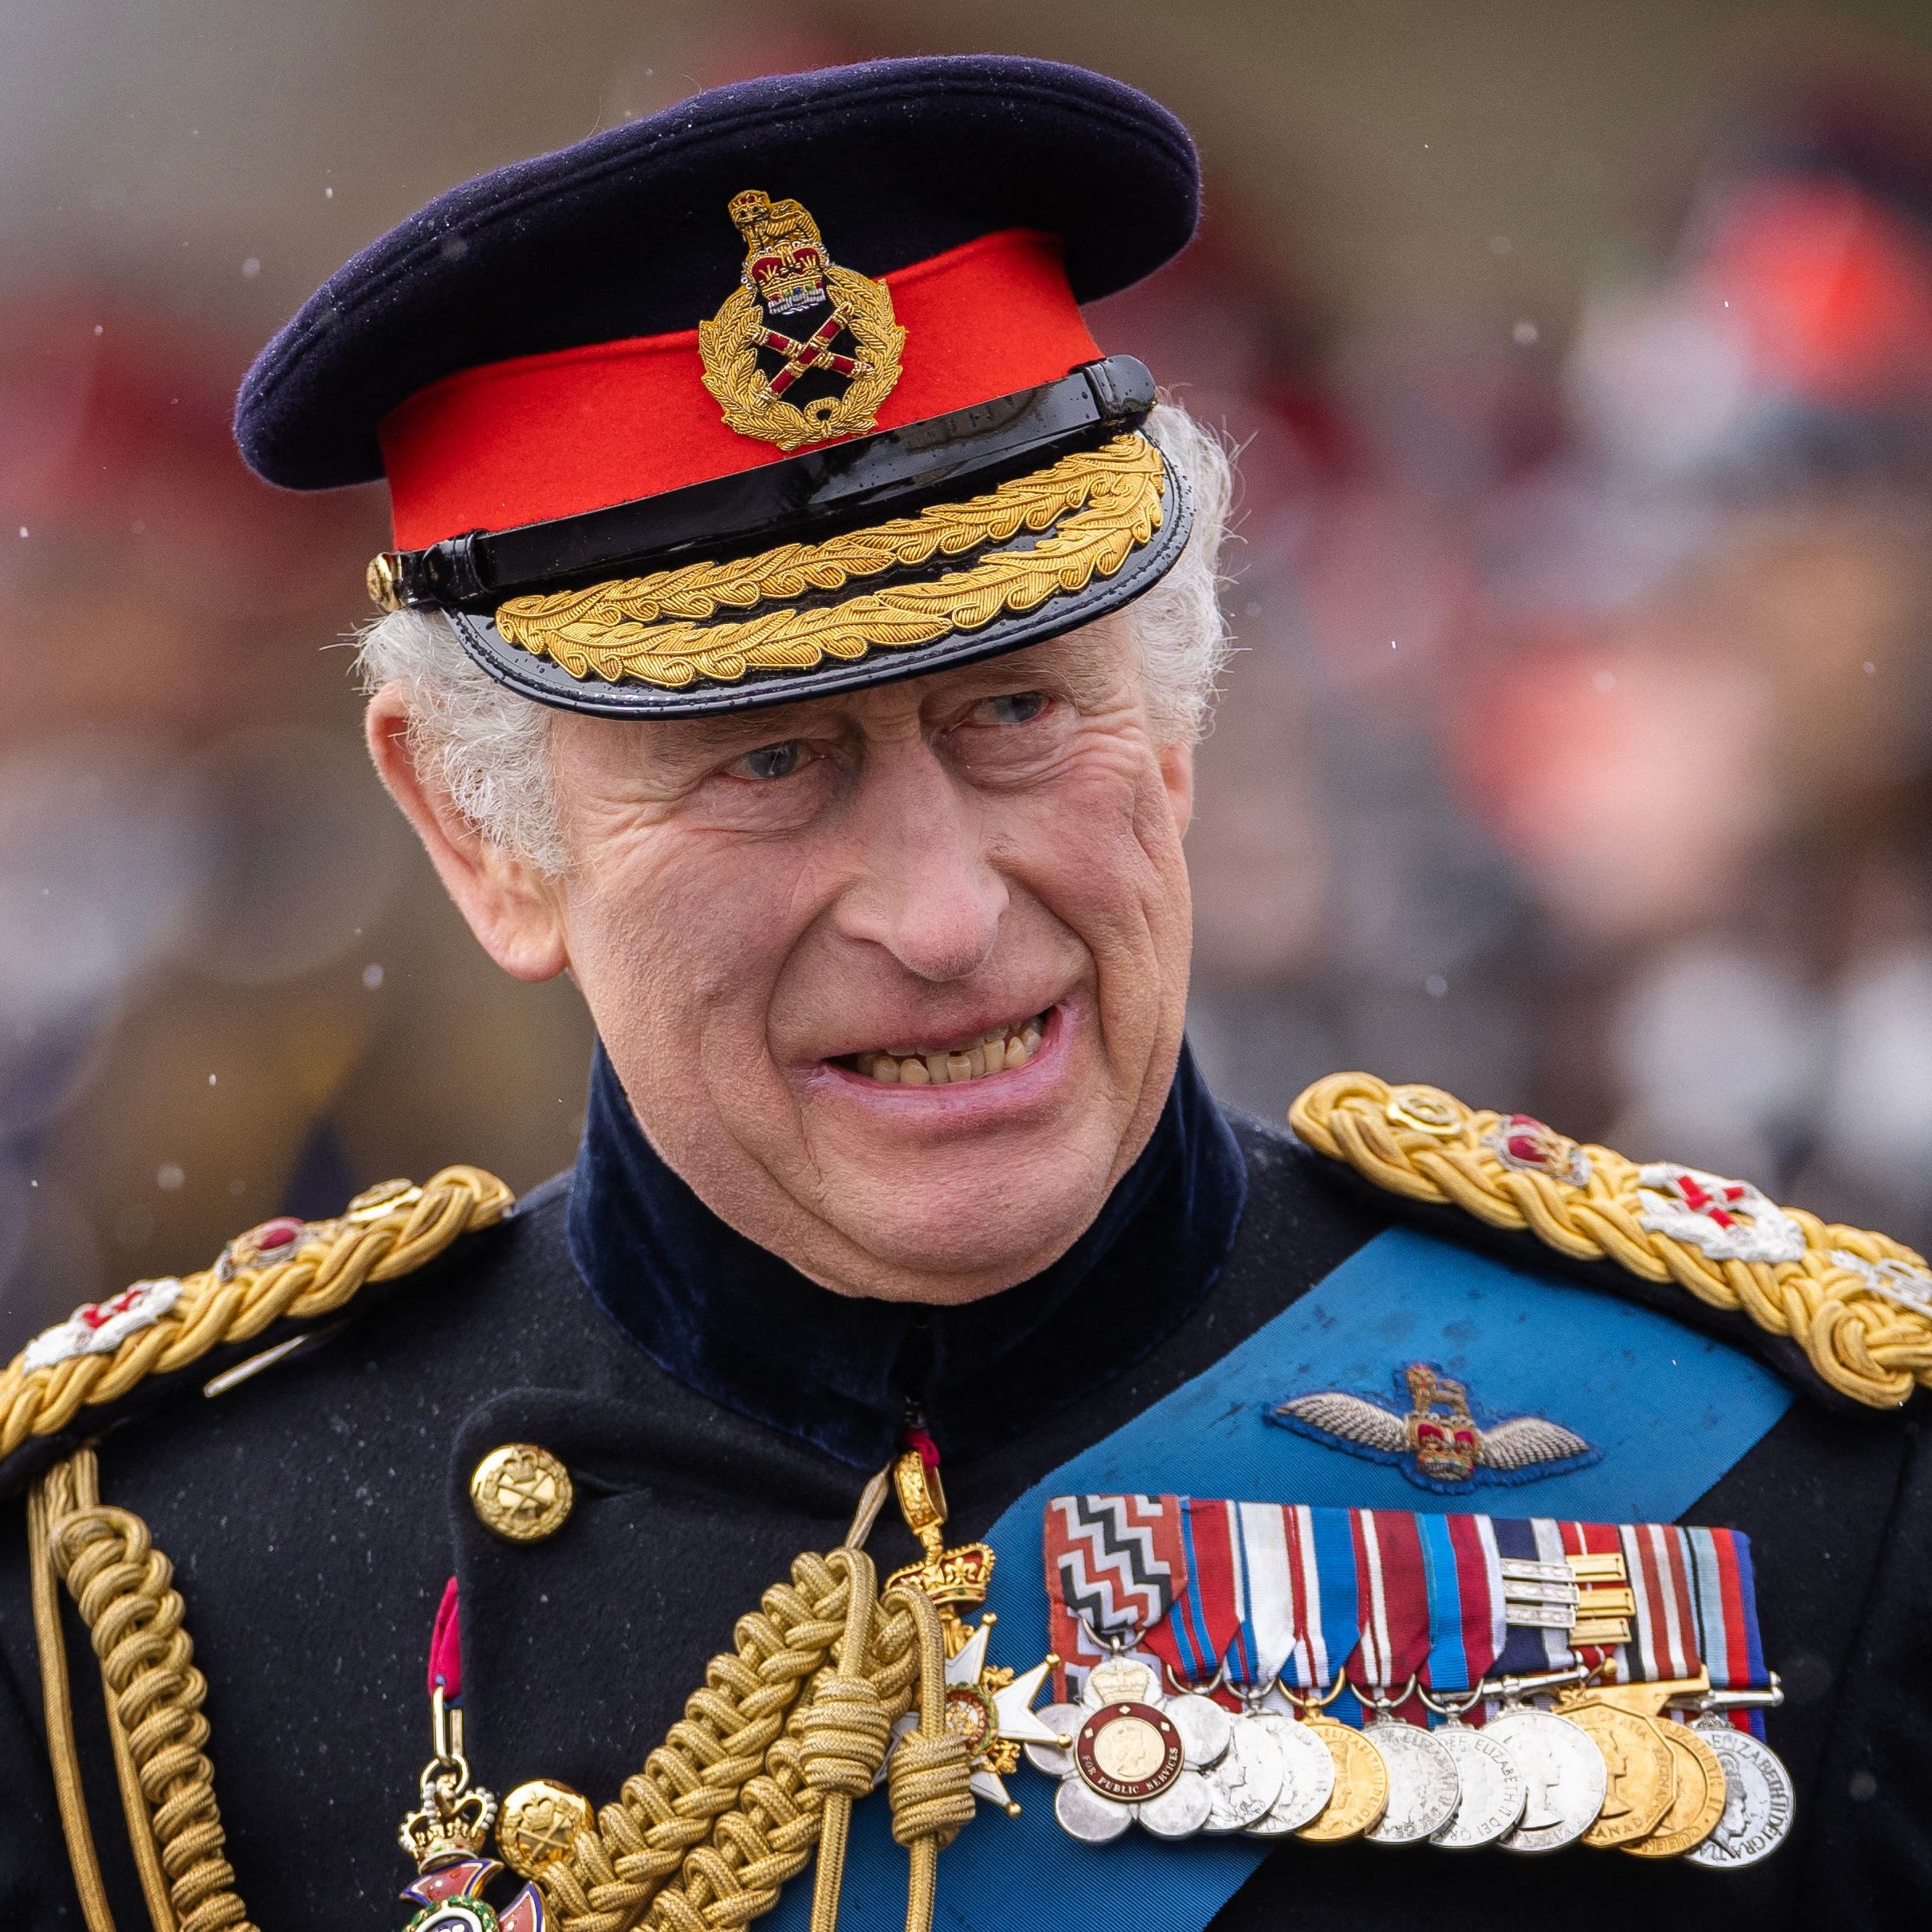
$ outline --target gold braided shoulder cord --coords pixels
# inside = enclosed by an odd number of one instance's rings
[[[1554,1250],[1579,1262],[1613,1261],[1647,1282],[1675,1281],[1709,1306],[1744,1312],[1765,1332],[1794,1341],[1829,1387],[1869,1407],[1896,1407],[1932,1379],[1932,1273],[1918,1252],[1877,1232],[1825,1222],[1802,1209],[1780,1208],[1738,1183],[1739,1215],[1767,1237],[1757,1244],[1770,1258],[1711,1254],[1711,1240],[1691,1238],[1701,1225],[1669,1197],[1670,1176],[1688,1172],[1667,1164],[1639,1164],[1606,1148],[1572,1142],[1529,1117],[1473,1108],[1432,1086],[1392,1086],[1365,1073],[1343,1073],[1314,1083],[1294,1102],[1289,1121],[1304,1143],[1386,1189],[1423,1204],[1457,1206],[1498,1229],[1531,1232]]]
[[[110,1732],[132,1845],[148,1913],[159,1932],[253,1932],[228,1863],[206,1744],[205,1679],[196,1667],[170,1565],[137,1515],[100,1504],[94,1453],[83,1450],[48,1473],[34,1489],[30,1520],[36,1630],[42,1659],[51,1747],[65,1835],[90,1932],[113,1932],[79,1785],[67,1690],[66,1657],[51,1580],[57,1575],[73,1595],[100,1664]]]
[[[1159,449],[1137,433],[1008,482],[962,504],[932,505],[914,515],[814,544],[791,544],[727,564],[702,564],[574,591],[510,599],[496,612],[496,629],[507,641],[554,661],[574,678],[633,678],[679,689],[701,678],[733,682],[753,670],[810,669],[827,656],[855,660],[873,648],[903,648],[982,626],[1004,611],[1029,611],[1056,593],[1083,589],[1095,575],[1110,577],[1160,528],[1167,478]],[[1011,541],[1022,531],[1051,531],[1028,549],[994,555],[930,582],[891,586],[815,609],[774,608],[740,622],[709,622],[720,611],[841,589],[853,581]]]
[[[174,1307],[107,1353],[77,1355],[44,1367],[28,1368],[24,1351],[0,1371],[0,1459],[31,1438],[54,1434],[71,1424],[83,1409],[114,1403],[149,1375],[190,1367],[217,1347],[251,1340],[281,1319],[313,1320],[342,1310],[367,1282],[396,1278],[423,1266],[460,1236],[499,1221],[514,1198],[503,1182],[478,1168],[452,1165],[419,1188],[395,1181],[358,1197],[339,1220],[307,1224],[285,1256],[253,1266],[215,1266],[186,1277]]]
[[[735,1629],[735,1649],[715,1658],[667,1738],[540,1883],[566,1932],[625,1932],[642,1923],[670,1932],[723,1932],[768,1913],[824,1840],[815,1885],[812,1932],[832,1932],[836,1920],[850,1808],[886,1768],[895,1838],[909,1853],[907,1932],[930,1932],[938,1854],[973,1814],[970,1746],[946,1726],[944,1642],[937,1613],[921,1592],[901,1584],[879,1598],[872,1560],[852,1544],[824,1556],[804,1554]],[[29,1512],[35,1617],[60,1813],[90,1932],[113,1932],[79,1784],[55,1587],[65,1582],[99,1657],[131,1841],[156,1932],[253,1932],[227,1861],[201,1706],[205,1695],[169,1566],[136,1515],[100,1504],[94,1453],[84,1449],[41,1479]],[[868,1533],[884,1489],[875,1479],[849,1533],[855,1544]],[[917,1697],[918,1719],[886,1758],[893,1727]]]

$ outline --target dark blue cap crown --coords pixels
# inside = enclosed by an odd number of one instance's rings
[[[262,352],[241,390],[235,430],[244,458],[267,480],[293,488],[319,488],[371,480],[383,473],[377,427],[406,398],[455,371],[521,356],[691,328],[738,278],[742,245],[722,211],[746,186],[768,183],[809,206],[849,267],[876,277],[1004,228],[1036,228],[1060,235],[1073,295],[1088,301],[1134,283],[1185,246],[1198,219],[1198,160],[1186,130],[1162,107],[1127,85],[1075,66],[988,55],[891,60],[761,79],[713,90],[570,147],[482,176],[443,194],[356,256],[322,286]]]

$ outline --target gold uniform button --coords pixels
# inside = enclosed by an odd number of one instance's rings
[[[470,1480],[470,1494],[476,1515],[487,1529],[507,1541],[520,1543],[545,1540],[564,1525],[574,1505],[573,1485],[567,1468],[552,1452],[534,1444],[508,1444],[492,1451],[478,1463]]]
[[[592,1829],[593,1813],[589,1802],[573,1788],[557,1780],[540,1778],[516,1787],[504,1799],[496,1829],[499,1850],[504,1859],[520,1877],[533,1879],[569,1856],[575,1836]]]

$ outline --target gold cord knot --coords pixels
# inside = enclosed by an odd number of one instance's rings
[[[852,1803],[874,1785],[897,1724],[917,1696],[919,1727],[901,1739],[888,1772],[895,1836],[909,1853],[906,1932],[931,1932],[938,1854],[974,1813],[970,1744],[946,1730],[945,1642],[940,1613],[919,1589],[899,1585],[880,1596],[871,1559],[850,1544],[822,1556],[804,1553],[735,1629],[735,1649],[715,1657],[662,1744],[537,1882],[561,1932],[735,1932],[769,1910],[817,1850],[813,1932],[835,1932]],[[90,1928],[111,1926],[79,1786],[56,1591],[66,1584],[99,1653],[136,1864],[152,1917],[183,1932],[253,1932],[227,1859],[209,1760],[205,1678],[196,1667],[170,1565],[137,1515],[101,1503],[93,1452],[83,1450],[49,1471],[29,1496],[34,1619],[49,1700],[50,1743],[63,1821]],[[885,1488],[877,1480],[852,1534],[862,1537]],[[435,1788],[441,1760],[425,1776],[425,1804],[462,1794]]]
[[[892,1721],[877,1687],[868,1679],[832,1672],[820,1679],[814,1690],[812,1703],[803,1711],[798,1722],[801,1737],[800,1765],[808,1786],[827,1794],[839,1792],[855,1800],[864,1796],[876,1782],[890,1740]]]
[[[934,1736],[916,1729],[901,1737],[889,1761],[889,1783],[894,1841],[908,1849],[918,1842],[930,1840],[939,1850],[948,1847],[974,1814],[974,1803],[970,1788],[971,1767],[970,1747],[965,1739],[949,1732]]]

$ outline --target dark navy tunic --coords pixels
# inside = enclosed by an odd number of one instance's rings
[[[1054,1468],[1209,1370],[1391,1225],[1395,1207],[1351,1191],[1283,1130],[1221,1114],[1185,1060],[1156,1136],[1082,1241],[1039,1278],[967,1308],[934,1310],[844,1299],[820,1290],[720,1224],[650,1151],[601,1062],[578,1165],[334,1333],[214,1401],[191,1393],[108,1436],[100,1450],[103,1497],[140,1513],[174,1563],[208,1691],[212,1758],[239,1891],[265,1932],[400,1926],[407,1869],[394,1837],[429,1750],[424,1667],[432,1617],[452,1572],[460,1577],[470,1758],[497,1792],[543,1774],[607,1802],[662,1737],[733,1626],[800,1551],[836,1545],[866,1476],[890,1460],[912,1403],[943,1452],[954,1541],[977,1537]],[[1752,1536],[1766,1651],[1790,1692],[1768,1735],[1795,1776],[1800,1823],[1791,1842],[1760,1867],[1727,1874],[1577,1849],[1549,1859],[1288,1844],[1271,1853],[1213,1922],[1227,1928],[1349,1928],[1427,1920],[1434,1932],[1532,1920],[1627,1931],[1644,1916],[1776,1927],[1895,1926],[1905,1902],[1932,1900],[1932,1467],[1916,1416],[1840,1413],[1806,1391],[1682,1517]],[[51,1928],[82,1924],[53,1800],[30,1609],[22,1502],[0,1503],[0,1924]],[[559,1534],[521,1547],[489,1536],[470,1507],[468,1473],[493,1446],[542,1444],[572,1470],[577,1502]],[[144,1924],[84,1634],[69,1612],[75,1710],[95,1831],[121,1926]],[[873,1536],[882,1569],[917,1553],[889,1517]],[[1029,1932],[1025,1873],[1015,1871],[1002,1922]],[[1449,1506],[1536,1513],[1533,1490]],[[1017,1795],[1043,1806],[1048,1787],[1023,1771]]]

